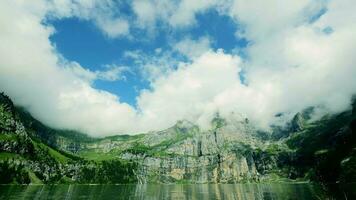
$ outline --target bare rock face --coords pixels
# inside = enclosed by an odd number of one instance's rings
[[[140,183],[153,182],[169,183],[174,182],[203,183],[225,183],[254,182],[259,180],[260,175],[257,170],[251,147],[255,146],[262,145],[258,139],[253,137],[251,133],[252,129],[246,120],[231,123],[227,123],[223,126],[207,131],[200,131],[198,127],[186,122],[180,122],[175,126],[164,131],[148,134],[142,141],[151,149],[156,149],[158,153],[144,153],[126,152],[121,155],[122,159],[138,162],[139,167],[136,174]]]
[[[233,114],[229,119],[223,119],[217,116],[212,122],[212,128],[208,130],[202,130],[196,125],[188,121],[182,120],[172,127],[165,130],[134,136],[111,138],[106,138],[94,142],[74,144],[65,139],[58,138],[57,143],[61,150],[70,151],[75,153],[90,152],[104,154],[111,154],[113,157],[125,160],[132,163],[136,163],[138,167],[134,172],[139,183],[155,182],[156,183],[224,183],[255,182],[260,180],[266,169],[274,168],[277,163],[271,162],[261,161],[260,157],[255,155],[258,148],[262,149],[267,145],[257,135],[257,131],[250,125],[247,119],[241,116]]]
[[[260,155],[261,149],[265,148],[269,143],[263,140],[258,136],[258,132],[250,125],[247,119],[237,115],[238,116],[232,116],[228,119],[224,119],[217,117],[212,121],[212,128],[208,130],[202,130],[196,125],[188,121],[180,121],[172,127],[165,130],[134,136],[110,138],[105,138],[93,142],[74,144],[64,139],[58,138],[57,144],[63,150],[78,153],[85,152],[83,153],[91,152],[94,154],[111,155],[115,158],[122,159],[131,163],[137,163],[137,168],[133,171],[139,183],[145,183],[149,182],[158,183],[223,183],[256,182],[264,178],[264,176],[270,169],[275,169],[277,164],[274,158],[265,153]]]

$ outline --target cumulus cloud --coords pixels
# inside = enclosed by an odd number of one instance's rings
[[[157,79],[163,76],[167,76],[168,75],[176,69],[179,64],[179,60],[175,59],[175,58],[170,51],[165,52],[161,52],[161,49],[156,49],[154,55],[148,54],[144,52],[140,51],[127,51],[124,53],[124,57],[131,59],[132,59],[138,69],[142,79],[146,80],[152,83]]]
[[[105,68],[107,68],[103,71],[96,71],[95,74],[97,75],[97,79],[108,81],[126,80],[126,76],[123,74],[128,73],[132,73],[129,67],[123,66],[110,65],[106,65]]]
[[[206,120],[219,109],[213,103],[214,98],[227,88],[236,83],[239,70],[239,66],[241,62],[239,58],[235,56],[224,54],[221,50],[217,52],[207,52],[200,57],[195,59],[193,63],[189,64],[181,64],[178,69],[174,71],[167,76],[161,76],[152,83],[153,91],[143,91],[138,100],[138,105],[142,112],[143,120],[143,124],[153,126],[149,128],[164,127],[168,124],[172,125],[179,119],[185,119],[193,121],[202,121],[201,125],[206,125]]]
[[[141,28],[146,28],[153,29],[157,24],[157,22],[162,22],[167,25],[176,28],[184,28],[192,26],[196,23],[196,15],[204,12],[213,7],[216,9],[220,9],[225,1],[211,0],[193,0],[195,1],[187,0],[176,1],[166,0],[134,0],[132,3],[132,7],[137,17],[137,22]]]
[[[79,78],[90,83],[96,80],[111,81],[126,80],[125,72],[126,73],[132,73],[129,67],[123,66],[109,65],[105,65],[103,70],[99,70],[93,71],[84,68],[79,64],[75,62],[70,62],[72,63],[66,63],[65,67],[68,70]]]
[[[211,42],[209,38],[207,37],[202,37],[197,40],[194,40],[188,37],[174,44],[173,48],[177,51],[186,56],[189,58],[193,58],[201,56],[204,53],[210,50],[211,46]]]
[[[123,15],[118,16],[117,13],[120,13],[120,4],[113,0],[52,0],[45,3],[41,1],[36,4],[41,4],[47,9],[47,13],[48,17],[57,18],[65,18],[76,17],[80,19],[93,21],[96,26],[107,36],[110,38],[114,38],[122,36],[127,36],[130,31],[130,26],[127,19]]]
[[[24,106],[38,119],[54,127],[80,130],[95,135],[104,135],[120,133],[131,133],[165,128],[172,125],[178,120],[187,119],[207,128],[212,117],[217,111],[224,117],[231,116],[232,112],[241,113],[257,126],[263,128],[277,122],[274,115],[283,112],[287,118],[309,106],[317,106],[327,112],[335,113],[346,109],[350,104],[351,97],[356,91],[356,58],[354,54],[356,50],[356,15],[354,11],[356,6],[351,0],[325,1],[297,0],[288,2],[276,0],[264,1],[260,0],[248,1],[237,0],[223,1],[229,6],[222,6],[222,1],[152,1],[133,1],[132,6],[138,20],[135,25],[141,25],[143,29],[156,26],[157,21],[162,21],[172,27],[194,26],[196,14],[211,9],[219,9],[219,14],[229,16],[244,28],[236,34],[249,40],[250,44],[245,50],[246,58],[219,50],[215,51],[210,49],[210,39],[204,37],[195,41],[188,37],[172,45],[172,49],[190,58],[188,62],[182,62],[174,59],[170,52],[163,52],[158,49],[153,57],[138,51],[128,51],[125,56],[132,59],[150,83],[150,89],[141,91],[137,99],[137,108],[121,102],[119,97],[104,91],[94,89],[91,84],[94,80],[101,79],[111,81],[124,79],[124,73],[129,72],[125,67],[109,66],[99,71],[90,71],[77,63],[69,61],[62,57],[48,39],[56,31],[50,25],[43,23],[48,17],[76,17],[91,21],[110,37],[128,34],[130,24],[123,28],[120,24],[126,18],[112,14],[113,0],[97,1],[93,0],[63,1],[56,0],[45,3],[30,3],[26,1],[0,1],[0,88],[10,95],[18,105]],[[244,85],[240,79],[241,70],[245,75]],[[110,21],[101,24],[102,18]],[[152,5],[159,2],[158,9]]]
[[[273,114],[279,111],[293,114],[308,106],[323,105],[331,112],[339,112],[349,106],[351,96],[355,93],[356,88],[350,85],[355,85],[355,80],[352,76],[356,71],[354,58],[348,52],[355,52],[354,45],[356,41],[352,34],[356,32],[354,20],[355,15],[348,7],[355,7],[352,1],[332,1],[328,4],[322,4],[317,1],[297,1],[282,9],[281,16],[272,15],[275,9],[279,8],[280,3],[276,0],[274,5],[265,5],[263,12],[251,4],[236,6],[241,9],[251,7],[250,11],[259,15],[252,17],[245,11],[236,11],[235,16],[245,24],[245,33],[247,38],[253,41],[253,45],[248,47],[247,52],[249,58],[246,63],[247,82],[250,88],[266,89],[266,92],[257,91],[264,96],[260,112],[249,114],[264,123],[270,122]],[[311,23],[309,19],[326,6],[327,12]],[[331,34],[323,32],[328,27],[334,30]]]
[[[174,11],[170,17],[169,22],[172,26],[189,26],[195,23],[196,23],[195,15],[198,13],[204,12],[205,11],[213,6],[218,6],[219,1],[215,0],[198,0],[194,1],[186,0],[182,0],[177,6],[177,10]]]
[[[158,11],[157,7],[160,7],[157,5],[162,5],[160,4],[155,4],[159,2],[136,0],[135,0],[132,3],[132,7],[134,11],[137,16],[137,22],[139,26],[143,28],[147,28],[149,26],[154,26],[156,22],[156,20],[158,16]]]
[[[105,32],[108,37],[113,38],[124,35],[128,35],[129,33],[129,23],[126,21],[128,20],[120,19],[98,19],[97,23],[100,28]]]
[[[108,74],[94,73],[84,69],[78,64],[63,61],[61,57],[56,51],[49,41],[49,37],[53,32],[53,28],[42,24],[46,11],[42,4],[35,4],[25,1],[2,1],[0,7],[0,22],[2,29],[0,32],[0,40],[2,44],[0,48],[0,58],[1,62],[0,73],[0,81],[1,89],[7,93],[14,99],[16,104],[24,106],[37,118],[47,124],[56,128],[77,129],[95,135],[107,134],[126,131],[133,127],[135,112],[133,108],[126,104],[120,102],[118,97],[107,92],[93,89],[88,80],[92,79],[96,76],[112,79],[114,77]]]

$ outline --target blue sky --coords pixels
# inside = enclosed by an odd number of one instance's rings
[[[304,108],[314,106],[320,109],[315,114],[316,119],[326,113],[336,113],[347,109],[356,90],[355,67],[356,5],[353,0],[291,0],[287,2],[282,0],[130,0],[126,1],[108,0],[38,0],[34,1],[0,1],[0,89],[10,96],[16,104],[24,107],[35,117],[44,123],[55,128],[78,130],[96,136],[139,133],[171,127],[179,120],[188,120],[204,129],[210,129],[212,117],[217,113],[227,119],[248,118],[251,124],[266,131],[272,125],[285,123]],[[274,117],[279,113],[284,113],[283,119]]]
[[[150,89],[149,81],[142,78],[134,61],[124,56],[126,51],[139,51],[143,52],[148,56],[152,56],[159,47],[163,51],[172,51],[172,45],[174,41],[179,41],[188,36],[193,40],[197,40],[201,37],[208,37],[212,40],[211,49],[222,49],[229,54],[234,50],[238,49],[242,51],[247,45],[247,39],[235,37],[235,33],[239,27],[232,19],[226,16],[219,15],[215,9],[196,15],[196,25],[191,27],[174,30],[167,29],[164,27],[156,29],[156,33],[152,36],[144,30],[134,29],[131,33],[131,38],[124,37],[114,38],[110,38],[103,34],[92,22],[75,18],[70,18],[58,20],[54,20],[47,22],[55,28],[56,32],[50,38],[51,42],[55,45],[57,49],[66,59],[77,62],[82,66],[93,71],[103,69],[105,65],[110,65],[112,64],[129,67],[132,71],[125,74],[125,80],[108,81],[102,80],[95,80],[93,86],[98,89],[105,90],[120,96],[120,100],[136,107],[136,98],[142,89]],[[186,61],[182,55],[174,54],[172,59],[179,61]],[[150,39],[141,39],[148,37]]]

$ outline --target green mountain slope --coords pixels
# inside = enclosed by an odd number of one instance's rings
[[[101,162],[90,161],[68,152],[58,149],[56,142],[62,140],[70,141],[72,143],[80,140],[89,141],[86,136],[63,131],[56,131],[45,126],[28,115],[24,117],[23,113],[19,112],[8,97],[0,93],[0,183],[4,184],[11,183],[25,184],[32,183],[65,183],[69,182],[86,183],[127,183],[136,181],[133,171],[135,168],[135,164],[120,160],[108,160]]]
[[[158,183],[227,183],[246,182],[315,181],[327,183],[340,181],[345,182],[356,182],[356,141],[355,137],[356,118],[355,103],[352,109],[336,115],[323,117],[320,121],[310,122],[310,115],[312,108],[298,114],[284,127],[274,127],[272,132],[262,132],[254,128],[247,120],[235,115],[230,119],[221,119],[218,114],[213,120],[211,130],[203,131],[197,126],[187,121],[180,121],[174,126],[165,130],[131,136],[123,135],[100,138],[93,138],[75,131],[52,129],[32,117],[25,109],[16,107],[6,95],[0,94],[0,183],[142,183],[151,182]]]
[[[324,182],[335,182],[339,181],[348,182],[356,181],[356,131],[356,103],[353,103],[353,109],[333,116],[325,116],[320,120],[309,124],[303,129],[296,133],[292,133],[286,142],[288,146],[296,151],[296,157],[292,163],[298,171],[298,172],[303,174],[305,173],[313,179]]]

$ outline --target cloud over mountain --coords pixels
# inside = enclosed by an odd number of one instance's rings
[[[61,1],[57,0],[32,2],[17,0],[15,1],[0,1],[0,88],[12,97],[17,104],[25,107],[38,119],[54,127],[81,130],[97,136],[121,133],[134,133],[165,128],[182,119],[187,119],[206,127],[214,114],[219,111],[223,117],[232,112],[242,113],[258,126],[265,128],[272,123],[276,123],[275,114],[283,112],[287,117],[309,106],[317,106],[322,111],[336,113],[349,107],[351,97],[356,91],[356,36],[356,5],[352,0],[318,1],[298,0],[286,2],[277,0],[265,1],[244,1],[240,0],[212,1],[159,1],[158,8],[153,6],[156,1],[133,1],[130,5],[133,11],[133,15],[122,14],[114,1],[76,0]],[[51,18],[61,19],[73,17],[92,22],[109,40],[120,37],[132,40],[130,29],[142,29],[149,33],[161,27],[179,31],[196,25],[197,15],[205,12],[210,9],[216,9],[219,15],[227,16],[240,25],[236,35],[249,41],[243,55],[210,47],[215,39],[205,35],[197,39],[186,37],[182,40],[173,42],[171,51],[179,53],[189,58],[185,60],[177,60],[160,51],[153,57],[136,54],[136,63],[143,67],[139,69],[155,76],[147,78],[151,88],[140,91],[136,107],[120,101],[120,96],[93,87],[93,81],[98,79],[109,81],[124,79],[123,73],[130,71],[124,66],[109,66],[103,70],[94,71],[87,69],[79,63],[65,59],[50,41],[50,36],[55,34],[55,29],[47,20]]]

